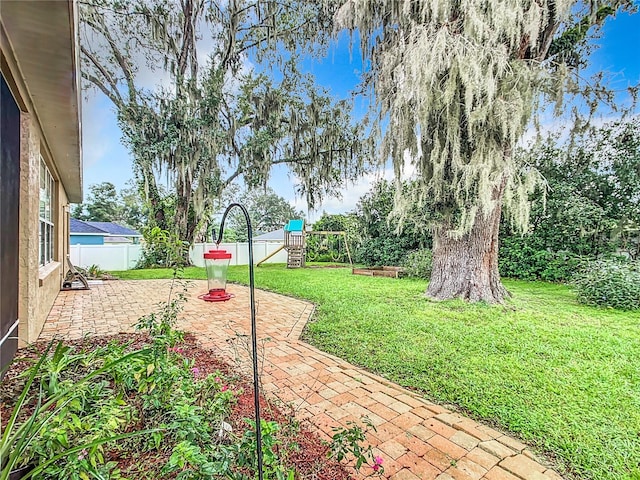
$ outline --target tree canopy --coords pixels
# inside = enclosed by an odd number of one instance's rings
[[[625,121],[616,121],[586,132],[568,144],[550,135],[545,141],[519,153],[519,157],[539,170],[546,182],[546,196],[539,191],[532,197],[531,222],[526,234],[514,233],[504,221],[501,230],[500,272],[508,276],[528,279],[569,280],[576,272],[577,266],[582,260],[600,258],[618,254],[633,259],[638,259],[640,242],[640,119],[636,117]]]
[[[102,182],[98,184],[93,184],[89,187],[90,193],[85,202],[75,205],[71,212],[73,217],[80,220],[106,222],[115,222],[139,230],[145,226],[147,218],[147,210],[136,187],[131,185],[118,192],[115,186],[109,182]]]
[[[362,169],[361,129],[351,119],[349,102],[333,100],[328,91],[316,86],[312,77],[300,72],[297,65],[298,56],[321,45],[331,19],[325,8],[310,2],[264,0],[223,2],[208,0],[138,0],[127,2],[116,0],[97,0],[81,5],[81,28],[82,78],[109,98],[116,108],[124,142],[132,153],[137,177],[148,199],[155,224],[164,229],[171,228],[184,240],[191,242],[201,226],[210,217],[214,200],[236,179],[243,179],[249,187],[264,186],[274,164],[286,164],[297,181],[297,191],[313,205],[348,179],[354,179]],[[158,192],[158,180],[165,173],[175,194],[174,212],[167,212]]]
[[[583,66],[589,46],[588,39],[607,17],[622,8],[634,8],[630,0],[618,0],[601,2],[509,0],[457,2],[408,1],[396,2],[355,0],[344,3],[338,13],[338,24],[358,31],[364,58],[372,65],[364,80],[374,96],[376,121],[382,137],[381,160],[391,159],[398,174],[402,171],[407,157],[416,168],[416,178],[422,186],[420,199],[434,199],[436,210],[452,217],[448,227],[460,235],[470,230],[479,210],[487,215],[503,197],[497,193],[504,190],[506,203],[513,206],[514,219],[521,227],[526,224],[527,196],[538,178],[532,170],[522,171],[513,161],[513,150],[543,99],[550,99],[561,105],[564,94],[577,88],[577,70]],[[593,106],[603,99],[606,90],[599,85],[584,91]]]

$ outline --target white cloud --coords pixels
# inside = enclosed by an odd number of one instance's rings
[[[316,221],[324,212],[331,214],[345,213],[354,210],[361,197],[371,190],[374,183],[382,178],[389,179],[393,178],[393,173],[391,169],[384,169],[383,171],[370,174],[364,176],[358,181],[343,188],[341,192],[341,198],[335,197],[328,197],[314,210],[308,210],[305,199],[297,198],[290,198],[289,201],[296,209],[301,210],[306,213],[307,219],[311,222]]]

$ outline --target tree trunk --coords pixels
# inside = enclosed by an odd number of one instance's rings
[[[488,216],[479,211],[475,218],[475,222],[470,232],[460,238],[452,238],[447,232],[448,228],[442,226],[434,231],[433,267],[426,295],[431,298],[441,300],[459,298],[472,302],[483,301],[490,303],[501,303],[510,295],[501,282],[498,267],[498,239],[501,211],[501,202],[505,185],[496,188],[494,198],[498,202]]]
[[[179,239],[185,242],[192,243],[194,239],[189,237],[189,210],[192,200],[191,182],[179,179],[176,182],[176,201],[175,228]]]
[[[153,172],[150,166],[147,162],[139,162],[139,168],[141,178],[139,184],[142,189],[146,191],[146,196],[145,200],[148,204],[150,208],[150,217],[155,223],[155,225],[165,231],[168,227],[163,203],[159,193]]]
[[[176,203],[174,220],[175,224],[174,231],[178,237],[178,239],[188,245],[192,245],[194,240],[194,230],[189,228],[189,218],[190,206],[192,199],[192,183],[185,177],[184,179],[178,172],[176,183]],[[180,257],[177,261],[183,266],[187,266],[191,265],[188,249],[186,248],[180,251]]]

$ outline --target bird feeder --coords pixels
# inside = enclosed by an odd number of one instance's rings
[[[208,293],[200,296],[203,300],[211,302],[225,301],[230,299],[232,295],[226,292],[227,274],[229,264],[232,256],[231,253],[224,250],[209,250],[204,256],[208,285]]]

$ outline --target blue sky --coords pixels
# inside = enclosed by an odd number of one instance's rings
[[[83,104],[83,147],[85,196],[90,185],[106,181],[113,183],[119,189],[123,188],[128,180],[133,178],[130,155],[120,141],[120,133],[111,103],[102,95],[94,92],[86,92]],[[587,74],[603,70],[611,72],[611,86],[622,91],[626,86],[640,83],[640,15],[619,14],[615,19],[609,19],[603,29],[603,37],[594,41],[600,47],[592,54]],[[336,44],[330,49],[326,58],[306,61],[305,68],[315,75],[318,83],[330,89],[333,94],[339,97],[346,97],[357,83],[361,64],[359,53],[355,49],[352,55],[349,50],[349,40],[346,34],[340,36]],[[292,181],[288,176],[285,167],[274,170],[270,184],[278,193],[298,208],[308,213],[308,218],[313,221],[323,210],[329,213],[341,213],[353,209],[359,197],[368,191],[371,183],[381,176],[391,177],[388,169],[367,176],[356,184],[346,187],[342,199],[329,198],[319,208],[317,212],[308,212],[304,200],[295,197]],[[362,112],[366,106],[362,99],[355,99],[356,112]]]

